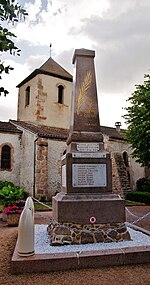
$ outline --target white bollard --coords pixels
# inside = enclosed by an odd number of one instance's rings
[[[33,199],[30,197],[28,197],[25,203],[25,208],[29,208],[31,210],[33,217],[34,220],[34,206]]]
[[[24,209],[20,217],[18,229],[18,255],[23,256],[29,256],[34,254],[34,205],[31,197],[28,197],[26,201]]]

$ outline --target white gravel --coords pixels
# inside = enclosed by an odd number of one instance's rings
[[[94,250],[98,250],[113,249],[129,247],[140,246],[150,246],[150,236],[149,236],[145,234],[140,231],[135,230],[128,227],[128,230],[131,236],[132,240],[130,241],[125,241],[106,243],[100,243],[76,245],[53,246],[50,245],[50,241],[49,237],[47,233],[47,226],[49,225],[41,225],[37,224],[39,225],[35,225],[35,253],[37,254],[50,253],[55,253],[74,252],[78,252]]]

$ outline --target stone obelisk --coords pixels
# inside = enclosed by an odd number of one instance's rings
[[[75,64],[75,71],[73,85],[73,98],[72,103],[71,124],[69,137],[66,144],[70,144],[72,142],[79,142],[83,141],[88,142],[102,142],[103,138],[100,130],[99,113],[98,108],[97,93],[95,71],[94,64],[94,60],[95,52],[90,50],[80,49],[76,50],[73,58],[73,64]]]
[[[125,212],[124,201],[117,195],[112,193],[112,171],[110,153],[104,150],[103,138],[100,126],[95,72],[94,63],[95,52],[93,50],[81,49],[76,49],[73,58],[73,63],[75,66],[75,70],[73,84],[72,109],[70,131],[67,143],[67,152],[62,158],[62,188],[60,193],[53,198],[53,216],[52,223],[48,227],[52,245],[77,244],[112,241],[117,241],[130,238],[125,225]]]

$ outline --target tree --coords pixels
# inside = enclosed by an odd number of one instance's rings
[[[137,162],[141,163],[142,166],[145,166],[150,167],[150,75],[144,75],[145,81],[144,79],[144,83],[141,85],[136,85],[136,89],[132,95],[127,101],[129,101],[131,106],[124,108],[127,112],[128,113],[123,116],[124,117],[128,126],[128,128],[126,132],[126,136],[127,140],[131,145],[133,150],[133,154],[132,152],[133,157],[137,158]]]
[[[8,52],[12,55],[20,55],[20,49],[18,49],[14,43],[15,34],[11,33],[5,26],[9,23],[15,24],[13,23],[17,22],[23,18],[24,19],[27,14],[25,10],[26,9],[21,8],[23,7],[17,3],[16,0],[0,0],[0,52],[3,53]],[[2,79],[2,73],[6,73],[8,74],[10,70],[14,69],[10,66],[5,66],[4,62],[0,60],[0,79]],[[9,93],[4,87],[0,87],[0,96],[3,92],[4,96]]]

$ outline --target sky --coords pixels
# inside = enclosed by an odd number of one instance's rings
[[[144,74],[149,73],[150,67],[150,0],[94,0],[90,1],[84,0],[25,0],[20,0],[19,3],[24,6],[28,14],[26,20],[14,25],[9,24],[9,28],[17,37],[15,41],[17,47],[21,49],[21,56],[13,56],[6,53],[1,54],[1,59],[15,68],[9,75],[4,75],[1,82],[10,93],[5,97],[1,95],[0,100],[0,121],[7,121],[10,119],[17,119],[17,103],[18,89],[15,87],[35,69],[40,67],[50,56],[50,43],[52,44],[51,53],[52,58],[73,75],[73,67],[72,60],[75,49],[82,48],[95,50],[95,66],[98,96],[100,117],[100,125],[114,127],[115,122],[121,122],[123,129],[127,127],[122,116],[126,112],[123,108],[128,106],[127,100],[135,90],[135,85],[144,83]]]

